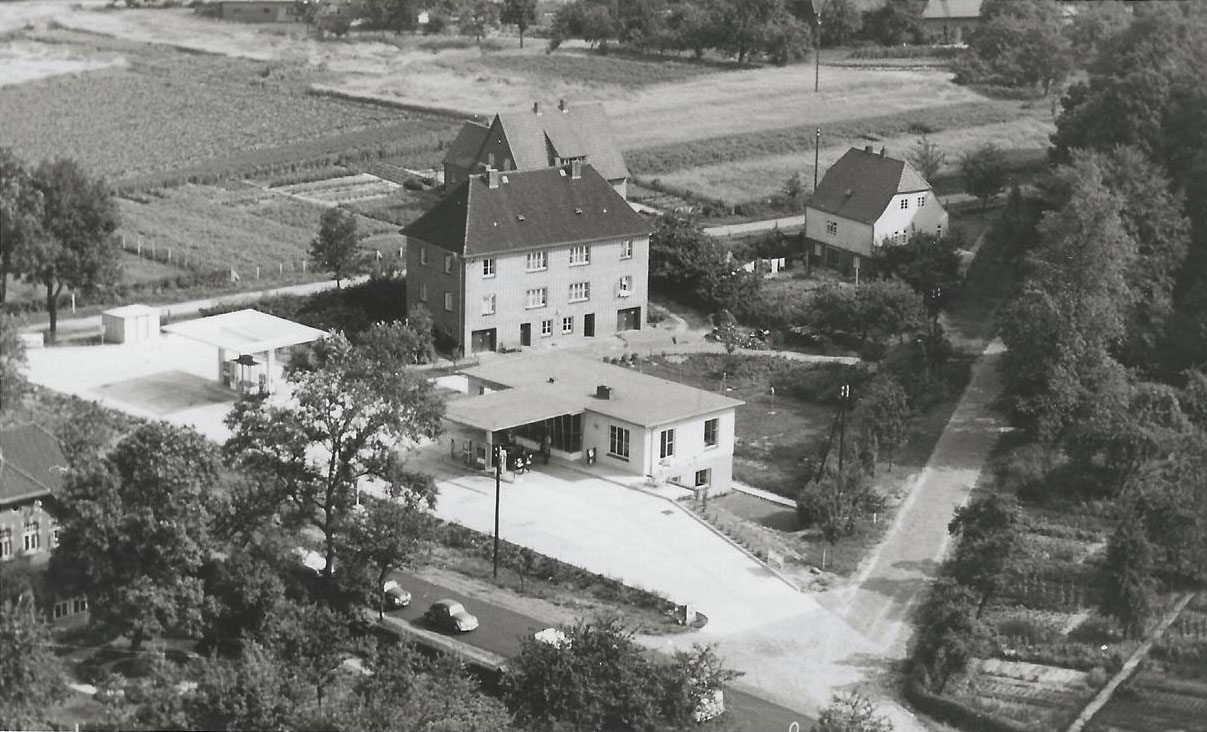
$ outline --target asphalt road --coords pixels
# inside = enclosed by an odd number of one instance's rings
[[[409,607],[385,613],[398,621],[430,631],[436,630],[424,621],[423,614],[432,603],[442,599],[452,599],[461,602],[468,612],[479,618],[480,626],[474,631],[455,635],[444,631],[440,632],[461,642],[507,658],[513,658],[520,653],[521,641],[551,624],[495,605],[476,600],[472,597],[426,581],[406,572],[394,572],[390,577],[413,594]],[[806,732],[812,727],[813,720],[789,709],[773,704],[753,695],[733,689],[725,689],[727,716],[736,729],[746,732],[787,732],[794,721],[799,723],[801,732]]]

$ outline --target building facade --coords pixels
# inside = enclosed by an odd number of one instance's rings
[[[927,181],[907,162],[887,156],[883,148],[878,154],[868,147],[863,149],[852,148],[829,169],[806,206],[806,240],[813,256],[834,268],[859,270],[863,260],[871,256],[877,247],[904,244],[915,231],[942,236],[948,229],[948,215]]]
[[[296,10],[296,3],[292,0],[222,0],[219,4],[219,16],[225,20],[252,23],[277,23],[294,22],[299,20]]]
[[[589,338],[601,338],[642,327],[648,300],[649,227],[591,166],[574,162],[564,167],[522,172],[495,171],[467,178],[430,211],[402,231],[407,236],[408,308],[426,307],[441,334],[465,353],[555,346]]]

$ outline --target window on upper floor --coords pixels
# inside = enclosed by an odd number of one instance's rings
[[[454,294],[451,292],[444,292],[444,310],[448,312],[452,312],[454,308]]]
[[[420,246],[419,250],[420,258],[420,265],[428,265],[428,254],[427,250],[425,246]]]
[[[493,294],[483,296],[481,312],[482,315],[493,315],[496,311],[496,296]]]
[[[826,228],[827,234],[832,236],[837,234],[838,230],[838,225],[836,221],[831,220],[826,222]]]
[[[23,538],[23,548],[26,553],[32,553],[40,551],[41,545],[40,526],[38,522],[28,522],[24,525]]]
[[[428,300],[427,283],[421,281],[419,284],[419,300],[422,302],[427,302]]]
[[[626,298],[632,295],[633,276],[627,275],[621,277],[619,280],[618,293],[617,292],[618,297]]]
[[[704,421],[704,443],[706,447],[713,447],[718,445],[719,425],[719,418],[715,418]]]
[[[909,198],[903,198],[900,202],[900,208],[904,210],[909,208]]]
[[[72,609],[73,613],[80,613],[88,610],[88,602],[87,598],[75,598],[72,602]]]
[[[495,153],[489,152],[487,155],[487,166],[493,168],[495,165]]]
[[[629,259],[633,257],[634,245],[632,238],[621,241],[620,250],[620,259]]]
[[[52,527],[51,538],[51,548],[55,548],[59,545],[61,533],[61,527],[56,525]]]
[[[531,252],[527,254],[527,272],[534,272],[547,270],[548,266],[548,252],[540,251],[542,252]]]
[[[553,330],[553,319],[543,319],[540,324],[541,337],[551,337]]]
[[[455,259],[454,255],[450,254],[446,254],[444,261],[444,272],[447,274],[451,274],[453,271],[453,267]]]
[[[920,208],[925,206],[926,202],[926,196],[925,195],[917,197],[917,207]]]
[[[562,334],[572,334],[574,330],[574,316],[566,316],[562,318],[562,326],[561,330]]]
[[[492,258],[482,259],[482,269],[483,277],[486,278],[494,277],[496,274],[496,260]]]
[[[660,439],[660,458],[666,458],[674,455],[675,437],[675,429],[661,430]]]
[[[0,529],[0,560],[4,560],[13,556],[12,541],[12,533],[10,529]]]
[[[547,306],[547,288],[534,288],[526,291],[526,309],[541,308]]]
[[[570,266],[578,266],[590,264],[590,246],[575,246],[570,248]]]
[[[590,282],[580,282],[578,283],[573,283],[569,285],[569,302],[580,302],[590,300]]]

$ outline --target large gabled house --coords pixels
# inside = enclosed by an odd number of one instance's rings
[[[437,332],[464,353],[557,345],[642,328],[647,300],[649,226],[593,166],[574,160],[562,166],[523,171],[492,170],[465,178],[428,212],[402,230],[407,239],[407,308],[425,307],[431,312]]]
[[[905,243],[913,232],[925,232],[941,236],[948,227],[948,215],[927,181],[908,162],[888,156],[883,148],[877,153],[869,146],[862,149],[852,148],[829,169],[806,205],[806,239],[812,255],[827,266],[858,271],[863,260],[871,256],[878,247]]]
[[[595,103],[568,105],[563,99],[556,108],[547,110],[537,103],[528,111],[498,113],[488,124],[467,120],[443,160],[446,191],[450,190],[471,175],[491,169],[507,171],[539,169],[564,165],[576,160],[591,166],[623,196],[627,195],[628,169],[614,139],[608,119],[601,104]]]

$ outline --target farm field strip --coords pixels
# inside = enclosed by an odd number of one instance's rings
[[[303,200],[328,206],[387,197],[402,187],[397,184],[367,173],[353,175],[306,183],[277,187],[275,191]]]

